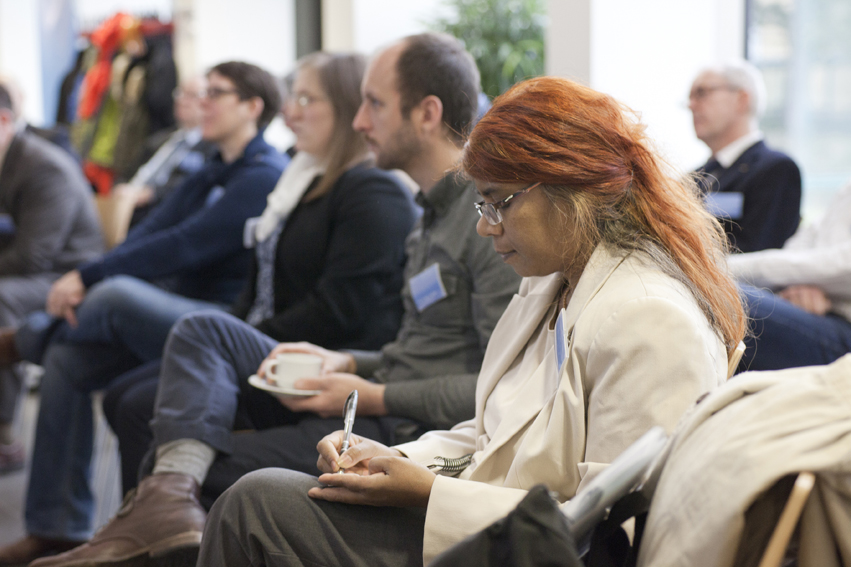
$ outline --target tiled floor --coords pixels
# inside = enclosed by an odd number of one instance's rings
[[[97,510],[94,527],[98,527],[107,521],[117,510],[121,502],[120,487],[120,475],[116,441],[101,414],[99,401],[95,401],[96,425],[94,462],[92,468]],[[26,469],[0,477],[0,546],[24,536],[23,518],[22,514],[28,475],[29,462]],[[38,408],[38,393],[29,393],[25,397],[16,426],[20,436],[25,442],[29,454],[32,444]]]

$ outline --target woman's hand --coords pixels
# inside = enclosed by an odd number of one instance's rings
[[[401,452],[390,448],[378,442],[354,434],[350,435],[350,447],[343,455],[339,454],[344,438],[344,432],[339,430],[324,437],[317,445],[319,456],[317,466],[322,473],[336,473],[342,468],[349,472],[359,474],[368,474],[368,465],[371,458],[379,456],[402,456]]]
[[[366,472],[359,474],[323,474],[318,479],[325,487],[309,489],[308,495],[314,498],[335,502],[376,506],[417,507],[427,507],[432,486],[436,477],[429,469],[404,457],[374,456],[368,460]]]
[[[54,282],[49,291],[46,303],[46,309],[49,314],[58,317],[64,318],[73,327],[77,327],[77,321],[75,312],[75,308],[83,301],[86,293],[86,289],[82,281],[80,272],[76,270],[72,270],[64,275]]]
[[[260,365],[256,374],[261,378],[265,378],[266,368],[271,361],[275,360],[278,354],[291,352],[313,354],[322,357],[322,373],[339,372],[355,373],[356,369],[356,364],[354,358],[351,354],[328,350],[307,342],[297,342],[295,343],[280,343],[273,349]]]
[[[371,382],[352,374],[338,373],[331,373],[315,378],[303,378],[296,381],[294,387],[298,389],[320,391],[318,395],[305,397],[283,396],[279,397],[280,402],[291,411],[298,412],[310,412],[315,413],[324,418],[341,416],[347,399],[352,390],[358,390],[359,395],[358,406],[358,415],[365,416],[387,415],[384,403],[384,385]]]

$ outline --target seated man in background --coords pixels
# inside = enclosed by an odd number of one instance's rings
[[[417,198],[425,212],[408,239],[403,296],[405,311],[398,337],[379,353],[338,353],[307,344],[281,344],[246,324],[224,314],[200,313],[182,318],[172,329],[163,357],[153,428],[155,455],[152,471],[127,498],[125,508],[87,544],[77,549],[37,562],[38,566],[110,565],[154,552],[160,554],[181,545],[198,545],[206,516],[198,501],[198,487],[214,498],[244,474],[262,467],[281,466],[316,472],[316,443],[327,433],[340,428],[345,399],[354,388],[361,394],[355,431],[390,442],[411,438],[415,430],[450,426],[474,415],[476,379],[492,330],[519,285],[519,278],[476,230],[475,190],[470,183],[460,181],[453,170],[460,159],[465,136],[475,115],[479,76],[472,58],[453,37],[425,34],[406,38],[377,54],[367,69],[362,88],[363,100],[353,126],[364,134],[382,169],[404,169],[422,188]],[[321,391],[312,397],[276,399],[247,385],[247,378],[281,351],[314,351],[324,358],[324,375],[296,382],[296,387]],[[238,418],[267,420],[257,431],[234,433],[234,422]]]
[[[7,91],[11,99],[11,109],[17,120],[18,131],[35,135],[61,148],[81,167],[81,159],[77,151],[73,148],[67,126],[58,123],[51,127],[37,127],[27,122],[24,112],[26,99],[25,94],[17,80],[12,76],[0,75],[0,82]]]
[[[704,176],[707,189],[706,201],[709,209],[722,222],[732,249],[747,252],[780,247],[795,231],[800,221],[801,177],[798,167],[791,158],[766,146],[757,122],[765,107],[765,87],[760,72],[751,64],[741,61],[703,70],[694,81],[689,96],[689,108],[692,113],[696,136],[708,146],[712,153],[711,159],[696,172]]]
[[[120,373],[159,356],[171,325],[182,315],[203,307],[225,307],[242,291],[251,261],[251,252],[242,244],[246,220],[259,215],[286,162],[283,157],[263,140],[262,133],[280,107],[280,96],[272,75],[258,67],[239,61],[215,65],[207,75],[208,83],[203,102],[203,136],[220,151],[202,170],[190,177],[129,234],[126,241],[97,260],[85,264],[56,280],[47,299],[47,312],[66,321],[49,322],[43,334],[51,336],[45,350],[27,334],[41,317],[34,317],[16,333],[5,333],[1,340],[12,363],[16,345],[27,359],[45,366],[26,506],[27,537],[0,549],[0,565],[24,563],[55,550],[66,549],[90,537],[93,501],[88,481],[92,447],[92,410],[89,392],[102,387]],[[74,471],[82,481],[70,484],[57,482],[56,476]],[[151,282],[167,282],[170,292]]]
[[[782,248],[731,256],[728,261],[732,274],[743,284],[742,288],[754,332],[744,340],[747,346],[739,370],[770,370],[830,363],[851,351],[851,183],[836,195],[823,218],[816,224],[799,229]]]
[[[217,151],[215,144],[202,138],[201,124],[203,116],[201,104],[201,94],[204,90],[205,81],[200,77],[195,77],[182,82],[174,94],[174,114],[178,128],[157,132],[147,139],[142,164],[128,182],[117,184],[112,191],[130,193],[134,199],[135,209],[131,225],[135,225],[187,177],[201,169],[205,161]]]
[[[0,326],[16,326],[22,317],[32,311],[43,309],[51,285],[61,275],[81,263],[95,259],[103,250],[103,242],[89,184],[83,177],[79,167],[67,154],[54,145],[33,134],[19,128],[11,94],[4,84],[0,83]],[[24,447],[13,438],[12,424],[24,377],[18,368],[0,369],[0,473],[24,468]]]

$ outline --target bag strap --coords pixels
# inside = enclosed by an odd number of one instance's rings
[[[630,493],[619,499],[611,509],[607,518],[597,525],[592,535],[590,549],[584,560],[586,567],[634,567],[637,562],[638,552],[643,534],[650,502],[649,498],[639,491]],[[635,518],[635,531],[632,546],[629,541],[621,525],[630,518]]]

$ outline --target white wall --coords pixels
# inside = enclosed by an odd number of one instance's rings
[[[39,40],[38,7],[38,0],[0,0],[0,75],[9,76],[19,83],[25,95],[24,117],[31,123],[42,124],[44,117],[42,90],[41,59],[41,48]]]
[[[322,5],[323,29],[323,48],[332,51],[355,50],[369,55],[380,47],[408,35],[424,32],[428,30],[428,24],[438,17],[451,13],[442,0],[323,0]]]
[[[185,28],[180,30],[180,48],[185,57],[179,64],[190,67],[179,69],[183,73],[200,73],[215,64],[229,60],[240,60],[256,64],[276,75],[289,73],[295,61],[294,0],[177,0],[175,4],[176,25]]]
[[[744,41],[744,0],[617,0],[549,0],[549,32],[547,40],[547,73],[571,77],[614,96],[641,114],[650,134],[675,167],[689,170],[701,164],[710,154],[705,146],[694,137],[690,113],[685,106],[690,83],[701,67],[716,61],[742,56]]]
[[[102,21],[118,12],[125,12],[136,16],[149,15],[157,15],[163,22],[171,19],[173,0],[74,0],[78,22],[83,30],[91,29]]]

